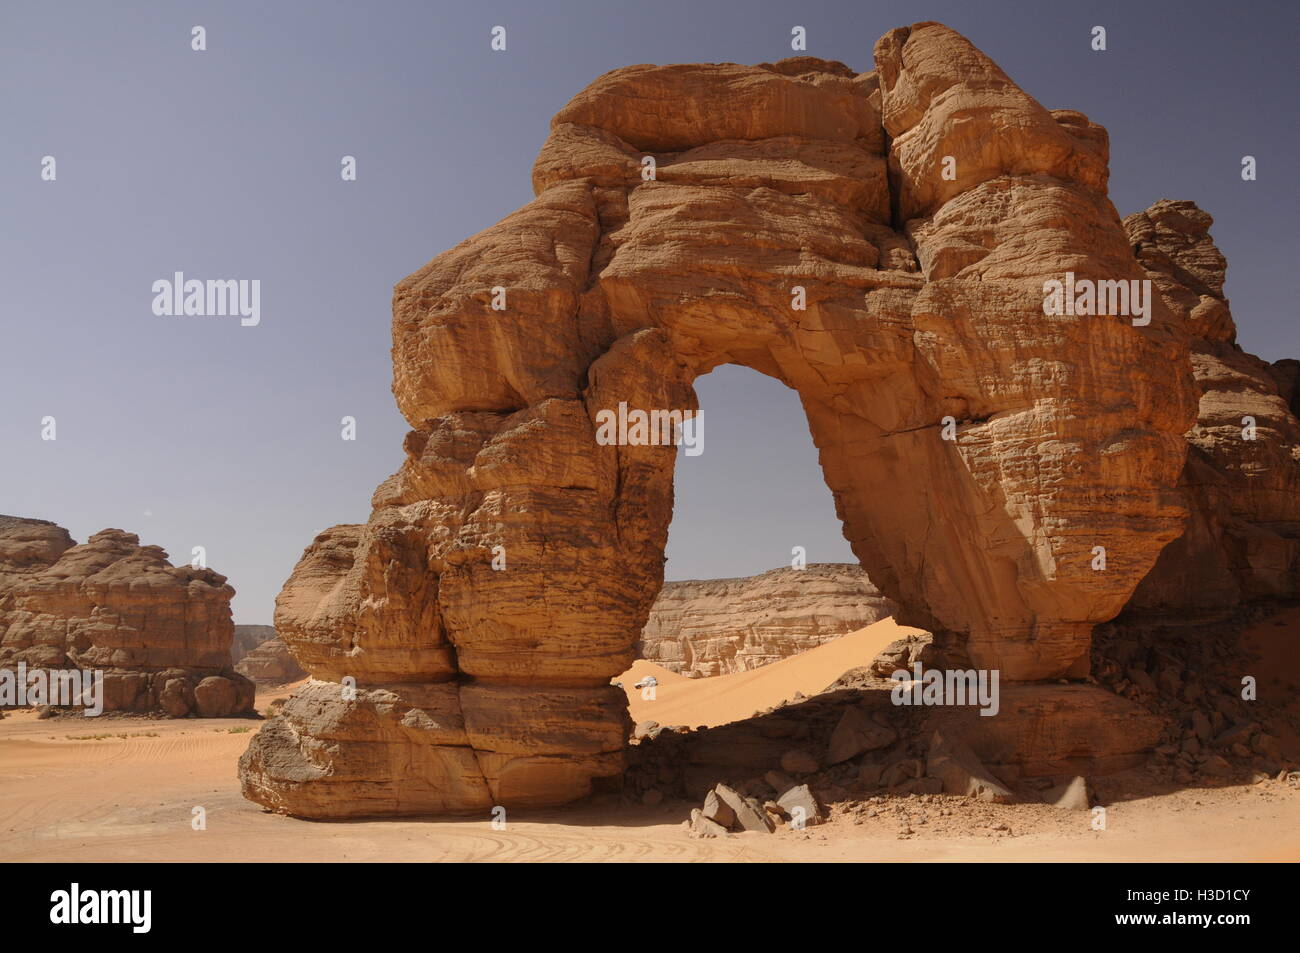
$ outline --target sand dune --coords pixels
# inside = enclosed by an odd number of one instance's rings
[[[645,660],[638,660],[620,679],[628,696],[629,710],[635,722],[653,720],[664,726],[710,727],[750,717],[754,713],[792,699],[797,691],[809,696],[820,691],[849,669],[869,664],[882,649],[895,640],[922,630],[898,625],[890,617],[805,652],[753,670],[705,679],[694,679],[679,675]],[[649,674],[658,680],[653,701],[646,699],[632,686]]]

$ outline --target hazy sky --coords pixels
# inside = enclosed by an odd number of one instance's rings
[[[0,349],[0,512],[56,520],[80,541],[105,526],[126,528],[185,562],[196,544],[237,589],[236,622],[269,623],[275,595],[305,546],[327,525],[366,520],[372,489],[399,465],[405,426],[390,397],[389,310],[392,285],[434,256],[532,199],[529,171],[553,113],[602,71],[640,62],[760,62],[788,56],[791,26],[807,27],[810,53],[868,71],[875,39],[893,27],[935,18],[965,33],[1044,106],[1078,108],[1111,131],[1111,195],[1122,216],[1164,197],[1193,199],[1217,218],[1213,235],[1231,262],[1227,287],[1244,347],[1270,360],[1298,354],[1292,286],[1297,270],[1295,56],[1299,3],[1074,3],[682,2],[305,3],[51,3],[5,3],[0,11],[0,270],[6,295]],[[739,576],[787,563],[794,544],[816,561],[850,559],[794,392],[751,371],[724,367],[697,382],[706,417],[706,453],[680,462],[667,577]],[[192,277],[261,279],[261,325],[241,328],[238,317],[155,317],[151,284],[178,271]],[[1242,155],[1258,157],[1259,181],[1240,181]],[[1109,50],[1091,52],[1089,30],[1106,25]],[[342,155],[358,157],[358,181],[340,180]],[[508,51],[490,52],[489,31],[506,25]],[[358,419],[358,440],[339,439],[342,416]],[[192,26],[207,28],[207,51],[191,51]],[[41,440],[41,419],[57,418],[57,441]],[[55,156],[57,180],[41,181],[41,161]]]

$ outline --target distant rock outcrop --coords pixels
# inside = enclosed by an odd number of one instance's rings
[[[240,625],[236,624],[234,628],[234,639],[231,650],[232,660],[236,664],[256,648],[269,640],[277,638],[277,633],[272,625]]]
[[[1208,234],[1213,218],[1190,201],[1162,200],[1123,221],[1136,255],[1190,342],[1192,368],[1199,395],[1198,421],[1186,435],[1190,447],[1180,481],[1191,514],[1184,533],[1162,551],[1153,569],[1139,585],[1128,607],[1132,613],[1192,612],[1198,615],[1224,615],[1240,604],[1268,598],[1300,597],[1300,389],[1296,386],[1300,362],[1289,359],[1271,364],[1246,352],[1236,344],[1236,328],[1224,291],[1227,261]]]
[[[296,681],[305,677],[306,673],[297,662],[284,641],[276,637],[264,641],[237,662],[235,668],[239,673],[259,683],[280,684]]]
[[[141,546],[137,536],[118,529],[105,529],[78,546],[65,529],[47,521],[0,516],[0,666],[5,668],[98,670],[104,673],[104,711],[161,711],[172,716],[222,717],[252,713],[253,684],[233,671],[231,663],[232,623],[229,604],[234,592],[224,577],[213,570],[171,565],[160,546]]]
[[[638,655],[667,669],[693,677],[722,675],[752,669],[805,651],[893,614],[897,608],[874,587],[861,567],[851,564],[810,564],[803,569],[780,568],[751,577],[666,582],[652,607],[637,647]]]

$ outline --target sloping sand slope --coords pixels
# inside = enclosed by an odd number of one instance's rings
[[[869,664],[882,649],[893,641],[921,630],[896,624],[892,619],[885,619],[798,655],[749,671],[703,679],[691,679],[640,659],[619,679],[628,695],[630,712],[635,722],[652,720],[664,726],[710,727],[747,718],[759,711],[792,699],[797,691],[809,696],[822,690],[848,669]],[[658,680],[653,701],[643,698],[643,692],[632,687],[649,674]]]

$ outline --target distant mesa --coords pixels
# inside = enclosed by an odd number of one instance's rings
[[[637,656],[689,677],[709,677],[749,670],[798,654],[893,615],[898,608],[875,588],[861,567],[853,564],[813,563],[802,569],[779,568],[751,577],[666,582],[653,605],[636,648]]]
[[[277,638],[277,633],[272,625],[245,625],[235,624],[234,629],[234,639],[231,652],[233,662],[237,664],[247,655],[255,649],[269,640]]]
[[[278,636],[274,627],[269,625],[235,625],[232,653],[236,671],[255,682],[271,685],[278,685],[300,680],[306,676],[306,672],[300,667],[285,643]]]
[[[171,565],[160,546],[141,546],[137,536],[118,529],[104,529],[78,546],[65,529],[49,521],[0,515],[0,668],[57,669],[101,670],[104,674],[104,711],[159,712],[171,716],[227,717],[252,714],[254,683],[232,670],[231,653],[233,634],[230,601],[235,592],[215,570]]]
[[[297,662],[284,641],[277,637],[273,637],[263,641],[236,662],[234,670],[257,683],[278,685],[296,681],[306,677],[306,673]],[[260,628],[270,628],[273,636],[275,630],[271,627],[256,627]]]

